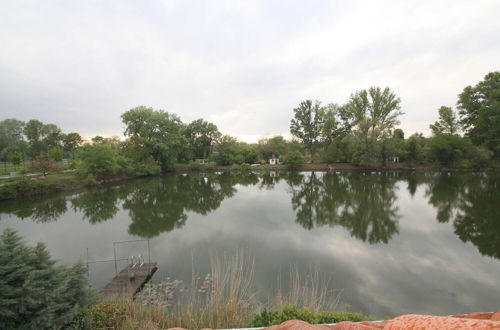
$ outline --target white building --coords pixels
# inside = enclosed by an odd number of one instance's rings
[[[279,162],[279,158],[275,158],[273,157],[269,159],[269,164],[272,165],[277,165],[281,162]]]

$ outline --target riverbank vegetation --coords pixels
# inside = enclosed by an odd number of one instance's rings
[[[500,72],[491,72],[475,86],[467,86],[458,97],[456,110],[446,105],[438,109],[439,119],[430,125],[432,137],[425,137],[420,132],[407,137],[398,126],[402,112],[400,99],[388,88],[373,87],[353,93],[344,104],[323,104],[319,101],[305,100],[294,109],[290,125],[291,141],[281,136],[260,139],[257,143],[245,143],[220,132],[215,124],[199,119],[186,124],[175,114],[142,106],[137,107],[123,113],[121,118],[126,127],[124,132],[125,138],[96,136],[86,141],[76,132],[63,133],[59,127],[36,120],[25,122],[15,119],[6,119],[0,122],[0,160],[4,161],[3,174],[19,171],[22,176],[30,171],[44,175],[63,170],[73,170],[78,177],[86,182],[102,182],[117,176],[122,177],[154,175],[173,170],[194,170],[249,169],[251,164],[284,163],[287,169],[307,169],[317,164],[326,164],[322,168],[349,166],[364,168],[384,168],[392,164],[402,167],[421,167],[471,169],[481,169],[498,166],[500,159]],[[28,194],[31,185],[38,186],[40,182],[27,184],[17,183],[20,188],[7,188],[12,191],[18,189]]]
[[[335,310],[339,301],[339,292],[331,291],[326,282],[320,280],[318,271],[302,278],[297,269],[291,271],[287,291],[278,290],[269,299],[269,304],[263,305],[253,291],[254,263],[241,252],[231,257],[212,254],[210,272],[201,280],[193,270],[192,282],[184,286],[181,281],[167,281],[157,284],[150,284],[136,297],[136,301],[126,300],[102,301],[89,289],[85,266],[80,261],[71,267],[56,266],[42,242],[33,247],[27,246],[15,231],[6,229],[0,237],[0,314],[0,325],[1,329],[33,328],[42,329],[55,328],[78,329],[165,329],[173,327],[182,327],[190,329],[213,328],[227,328],[270,325],[293,319],[303,320],[312,323],[328,323],[344,321],[359,321],[367,319],[362,314]]]
[[[321,279],[318,272],[312,272],[307,276],[301,277],[296,267],[291,270],[286,291],[280,288],[267,298],[269,303],[263,304],[253,289],[253,279],[254,271],[253,262],[241,252],[233,256],[223,256],[212,254],[210,262],[211,272],[202,278],[193,272],[191,282],[186,284],[179,281],[168,280],[158,284],[149,284],[136,298],[136,302],[120,300],[93,305],[87,312],[89,323],[96,328],[131,329],[129,328],[165,329],[175,327],[181,327],[189,329],[261,327],[281,323],[287,320],[296,319],[314,323],[331,323],[343,321],[361,321],[369,319],[362,314],[345,311],[338,311],[339,293],[330,289],[325,281]]]

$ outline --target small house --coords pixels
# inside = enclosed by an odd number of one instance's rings
[[[279,158],[275,158],[273,157],[269,159],[269,164],[272,165],[277,165],[281,162],[279,162]]]
[[[208,164],[208,159],[197,159],[196,161],[200,164],[205,165],[203,164]]]

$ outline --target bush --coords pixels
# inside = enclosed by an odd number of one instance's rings
[[[244,163],[240,165],[240,170],[243,171],[249,171],[251,168],[250,164],[246,163]]]
[[[469,157],[471,165],[474,169],[479,170],[479,169],[487,167],[489,165],[491,157],[492,157],[492,152],[482,147],[479,147],[475,146],[470,150],[469,155]]]
[[[7,228],[0,237],[0,329],[59,329],[71,324],[82,308],[87,306],[91,301],[91,296],[89,292],[85,266],[80,262],[70,268],[63,266],[55,266],[55,262],[50,256],[43,243],[39,243],[34,247],[26,246],[16,232]]]
[[[460,159],[462,160],[457,161],[455,165],[456,168],[461,169],[470,169],[471,167],[471,162],[469,160],[465,159]]]
[[[285,159],[285,165],[286,163],[290,170],[297,170],[303,163],[303,157],[301,153],[297,151],[292,151]]]
[[[51,183],[41,180],[31,180],[23,178],[22,179],[7,183],[0,186],[0,200],[15,198],[26,196],[40,195],[49,192],[57,190],[57,186],[55,183]]]
[[[45,176],[50,172],[59,170],[59,168],[57,164],[50,158],[49,157],[40,155],[32,159],[31,164],[31,170],[35,172],[39,172],[43,174]]]
[[[95,144],[91,145],[86,145],[80,149],[78,156],[79,160],[77,167],[78,173],[86,178],[90,175],[94,176],[96,179],[101,180],[116,174],[120,168],[118,161],[118,156],[115,150],[108,145],[104,144]]]
[[[22,175],[28,174],[29,173],[29,169],[25,168],[22,168],[17,171],[17,172]]]
[[[261,327],[279,324],[289,320],[301,320],[313,324],[321,324],[336,323],[344,321],[350,321],[355,322],[367,320],[361,313],[343,312],[329,312],[331,311],[314,312],[306,308],[299,309],[294,305],[284,305],[280,310],[264,310],[254,316],[251,322],[251,327]]]
[[[161,168],[152,158],[141,162],[138,162],[133,164],[134,172],[136,176],[146,176],[157,175],[161,172]]]
[[[466,158],[467,153],[472,147],[470,141],[457,135],[445,134],[439,134],[429,139],[428,148],[429,158],[435,161],[444,166],[456,166],[459,161]]]
[[[88,308],[85,312],[87,319],[91,329],[119,329],[127,313],[127,305],[118,301],[111,301],[94,305]]]

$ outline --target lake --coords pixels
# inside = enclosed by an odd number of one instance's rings
[[[160,264],[153,281],[169,278],[189,281],[194,270],[201,278],[210,271],[210,254],[231,255],[241,251],[255,263],[253,287],[257,297],[263,297],[275,288],[280,278],[285,282],[292,267],[305,274],[316,268],[340,297],[339,309],[349,304],[351,311],[359,311],[376,318],[407,313],[450,314],[500,310],[500,173],[348,172],[316,172],[220,173],[169,174],[162,177],[144,178],[100,187],[49,195],[48,197],[0,202],[0,230],[10,227],[17,230],[29,244],[44,241],[53,256],[63,264],[72,264],[79,258],[92,260],[114,260],[114,250],[118,259],[140,254]],[[101,289],[115,274],[115,263],[111,262],[90,263],[90,280],[93,287]],[[121,260],[116,263],[119,271],[128,261]]]

